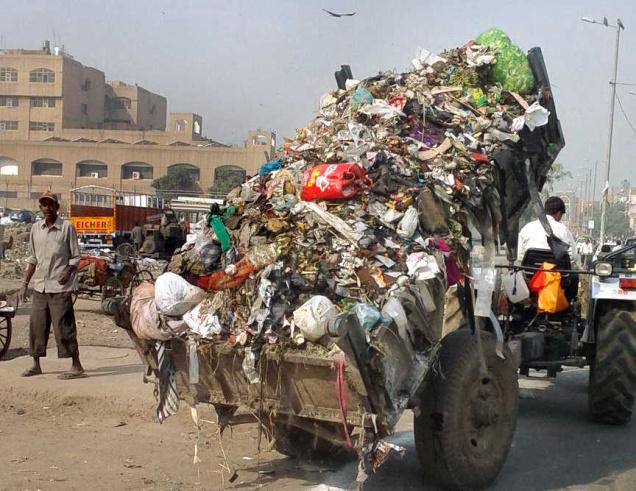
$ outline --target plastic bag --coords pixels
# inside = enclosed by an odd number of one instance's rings
[[[165,341],[173,337],[172,333],[166,332],[161,329],[160,319],[158,309],[155,300],[155,287],[151,282],[144,281],[133,290],[130,311],[132,328],[135,333],[140,339]]]
[[[335,307],[331,301],[326,297],[318,295],[311,298],[297,309],[293,313],[294,322],[306,339],[313,342],[317,341],[327,333],[329,322],[338,315]]]
[[[545,286],[547,282],[547,271],[548,271],[556,266],[550,263],[544,262],[542,265],[542,269],[534,273],[528,285],[530,290],[534,293],[538,293]]]
[[[522,271],[509,271],[503,278],[502,282],[505,293],[510,302],[515,303],[521,302],[529,298],[530,294],[528,286],[526,283],[524,275]]]
[[[358,87],[354,93],[352,97],[352,104],[369,104],[373,103],[373,97],[367,89],[363,87]]]
[[[323,164],[312,168],[306,172],[304,185],[301,194],[301,199],[305,201],[311,201],[319,199],[347,199],[352,198],[358,194],[363,188],[372,184],[372,181],[367,177],[363,168],[354,163],[339,163],[337,164]]]
[[[192,309],[183,315],[183,319],[191,331],[199,335],[204,338],[213,338],[213,336],[221,333],[223,328],[215,311],[211,306],[211,299],[205,299]]]
[[[364,303],[357,303],[350,311],[355,314],[360,324],[364,329],[368,331],[372,330],[375,325],[379,322],[382,317],[380,312],[372,305]]]
[[[407,209],[402,219],[398,225],[397,230],[397,234],[403,239],[408,239],[412,237],[415,232],[417,228],[418,222],[418,212],[414,207],[410,206]]]
[[[209,275],[197,278],[197,285],[202,288],[210,290],[218,290],[237,287],[242,284],[252,272],[257,269],[257,265],[247,258],[244,258],[235,264],[231,264],[223,270],[216,271]]]
[[[534,274],[529,284],[530,290],[538,294],[538,309],[543,312],[550,313],[555,313],[560,312],[568,308],[569,304],[561,287],[561,273],[552,271],[555,267],[553,263],[543,262],[542,269]]]
[[[155,302],[162,314],[169,316],[181,316],[198,304],[205,296],[205,291],[188,283],[185,279],[178,275],[170,272],[166,272],[158,277],[155,284]]]
[[[264,176],[272,172],[281,168],[282,166],[282,159],[273,159],[260,166],[258,173],[260,176]]]
[[[563,311],[568,308],[569,304],[561,287],[561,273],[556,273],[546,272],[546,284],[539,293],[538,298],[538,309],[543,312],[550,313],[555,313]]]
[[[505,89],[522,94],[528,94],[533,90],[535,83],[534,78],[527,57],[521,49],[513,44],[508,36],[502,31],[498,29],[489,29],[476,38],[478,44],[487,46],[497,49],[496,61],[490,70],[489,76],[490,80],[496,83],[500,83]]]

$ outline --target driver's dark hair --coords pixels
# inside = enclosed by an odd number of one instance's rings
[[[554,196],[550,196],[552,197],[547,198],[544,205],[545,213],[548,215],[552,215],[558,212],[566,213],[566,209],[564,201],[560,197]]]

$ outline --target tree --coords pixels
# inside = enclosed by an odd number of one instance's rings
[[[166,175],[154,180],[151,185],[159,194],[165,197],[176,197],[180,191],[193,192],[198,191],[197,183],[189,169],[185,168],[178,168],[174,169],[170,169]]]
[[[212,193],[226,194],[236,187],[241,185],[245,180],[246,173],[244,169],[228,165],[216,169],[214,183],[208,190]]]
[[[626,203],[615,203],[607,205],[605,228],[605,234],[607,238],[619,238],[631,235],[630,223],[627,214]],[[594,215],[595,233],[599,231],[601,222],[600,209],[596,209]]]

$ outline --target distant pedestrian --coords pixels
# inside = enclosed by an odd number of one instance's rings
[[[139,252],[143,246],[144,238],[144,233],[143,229],[137,221],[134,227],[131,232],[132,237],[134,246],[136,251]]]
[[[70,379],[86,376],[80,361],[72,296],[75,284],[77,268],[80,256],[77,236],[74,226],[68,221],[58,217],[59,203],[56,195],[46,192],[39,198],[39,207],[45,218],[33,224],[30,233],[28,267],[23,285],[20,291],[21,300],[25,299],[29,283],[33,278],[33,300],[30,321],[30,349],[33,360],[32,367],[23,372],[22,376],[28,377],[41,374],[40,358],[47,356],[47,345],[52,324],[59,358],[72,358],[71,370],[60,375],[60,379]]]
[[[587,238],[581,247],[581,256],[582,260],[581,261],[584,268],[588,267],[592,258],[594,251],[594,247],[590,239],[591,238]]]

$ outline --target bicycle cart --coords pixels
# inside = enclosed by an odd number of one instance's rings
[[[12,319],[15,315],[17,308],[8,304],[6,300],[2,300],[0,303],[0,359],[4,357],[8,350],[10,345],[12,330]]]

